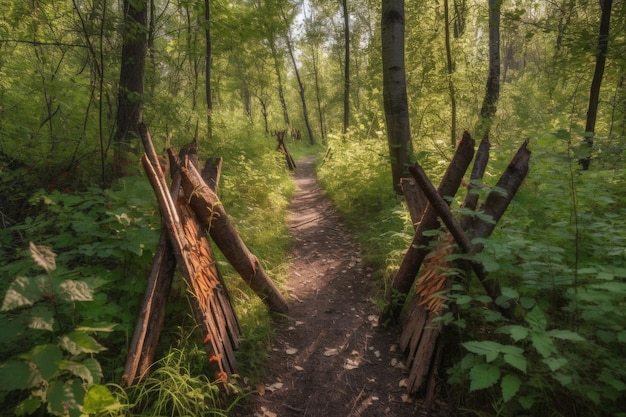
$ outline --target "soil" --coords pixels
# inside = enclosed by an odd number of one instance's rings
[[[265,381],[257,387],[258,391],[248,402],[242,415],[258,417],[312,417],[401,416],[419,415],[419,401],[408,397],[402,385],[405,378],[404,358],[398,348],[399,328],[383,328],[378,325],[378,312],[372,300],[375,292],[370,271],[363,265],[358,246],[338,213],[318,185],[315,176],[314,159],[310,157],[300,161],[295,172],[297,187],[290,209],[289,224],[295,241],[290,271],[286,287],[291,308],[287,317],[276,320],[276,334],[269,351],[268,367]]]

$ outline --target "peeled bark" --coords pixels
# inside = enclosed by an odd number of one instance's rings
[[[271,312],[278,313],[287,313],[288,305],[279,291],[263,269],[257,257],[249,251],[233,226],[216,194],[205,184],[200,175],[192,164],[184,163],[181,167],[182,185],[190,205],[203,224],[208,230],[211,237],[228,261],[250,287],[265,303]]]

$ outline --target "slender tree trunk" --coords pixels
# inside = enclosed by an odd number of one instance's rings
[[[456,124],[457,120],[456,99],[453,77],[455,70],[455,65],[452,56],[450,36],[449,5],[449,0],[444,0],[444,18],[446,59],[447,67],[448,86],[450,99],[451,113],[450,142],[452,147],[456,147]]]
[[[325,124],[325,119],[322,105],[322,101],[320,83],[319,66],[318,45],[312,45],[312,61],[314,77],[316,97],[317,110],[320,127],[321,139],[324,143],[326,139]]]
[[[147,0],[124,0],[123,4],[124,10],[123,37],[116,122],[114,166],[114,174],[119,176],[125,174],[131,162],[128,154],[132,151],[131,141],[138,138],[137,126],[142,120],[142,107],[144,88],[145,62],[147,51],[147,28],[148,6]]]
[[[600,0],[601,12],[601,16],[598,39],[598,52],[596,56],[596,63],[590,91],[585,131],[585,143],[588,147],[588,155],[580,160],[583,170],[588,170],[591,160],[591,154],[594,141],[595,129],[599,102],[599,98],[608,48],[609,33],[612,4],[613,0]]]
[[[303,83],[296,63],[294,54],[289,35],[287,35],[286,40],[287,45],[289,54],[294,68],[294,70],[299,87],[299,94],[301,99],[303,112],[303,116],[309,139],[309,143],[314,146],[315,141],[309,119],[305,95],[305,88]]]
[[[280,61],[274,37],[271,35],[269,39],[268,39],[272,56],[274,63],[274,67],[277,79],[278,85],[278,89],[279,99],[281,107],[283,114],[283,118],[286,126],[290,126],[290,120],[286,103],[282,78],[281,71],[282,65]]]
[[[489,0],[489,72],[486,84],[485,94],[480,113],[480,120],[475,130],[477,136],[485,138],[489,136],[492,121],[497,109],[497,102],[499,97],[500,87],[500,68],[501,64],[500,53],[500,24],[501,6],[502,0]]]
[[[466,17],[467,9],[466,0],[453,0],[455,16],[454,17],[454,37],[459,38],[464,33],[466,24]]]
[[[205,91],[207,110],[207,134],[210,139],[212,136],[212,115],[213,107],[211,85],[212,50],[212,43],[210,27],[210,20],[211,16],[210,11],[210,0],[204,0],[204,19],[206,48],[205,53]]]
[[[384,106],[392,173],[393,189],[398,194],[402,193],[400,179],[408,175],[407,168],[410,162],[411,146],[410,126],[406,85],[404,46],[405,38],[404,34],[405,28],[404,0],[382,0],[381,36],[382,40],[383,87]]]
[[[346,133],[349,126],[350,112],[350,38],[349,17],[347,0],[342,0],[342,5],[344,21],[344,42],[345,46],[344,73],[344,107],[343,130],[343,134]]]

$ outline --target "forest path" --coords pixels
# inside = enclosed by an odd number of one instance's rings
[[[397,350],[398,328],[382,329],[377,324],[378,313],[372,302],[371,274],[362,264],[358,248],[340,216],[317,184],[313,156],[299,161],[295,174],[297,188],[290,207],[289,225],[295,240],[287,286],[291,308],[288,317],[276,320],[276,336],[270,349],[265,383],[246,407],[245,415],[259,417],[310,417],[403,416],[416,415],[416,404],[403,401],[405,390],[399,385],[404,376],[402,355]]]

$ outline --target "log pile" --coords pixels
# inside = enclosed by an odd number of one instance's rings
[[[169,188],[146,126],[142,124],[138,128],[146,152],[142,159],[142,164],[157,197],[162,218],[162,229],[139,318],[135,329],[121,382],[122,386],[129,386],[147,374],[152,363],[164,319],[165,306],[177,264],[188,291],[188,296],[209,361],[215,366],[217,381],[227,382],[230,376],[238,372],[234,352],[238,348],[241,330],[226,287],[217,266],[206,231],[242,278],[266,304],[271,312],[285,314],[288,309],[287,303],[261,266],[259,261],[246,247],[233,226],[216,194],[222,159],[208,159],[201,176],[197,168],[197,146],[195,142],[183,148],[178,156],[170,147],[168,151],[172,181]]]
[[[407,353],[407,365],[409,369],[407,388],[410,393],[425,392],[424,407],[428,413],[434,401],[435,381],[443,349],[441,321],[437,320],[445,310],[445,293],[451,286],[453,280],[448,272],[454,268],[466,272],[473,271],[493,301],[501,294],[498,281],[487,277],[482,263],[457,261],[453,265],[446,259],[455,250],[470,254],[479,253],[484,245],[471,243],[476,238],[487,238],[492,232],[527,174],[530,155],[527,140],[523,143],[496,185],[488,194],[477,215],[465,215],[458,221],[449,209],[449,202],[456,193],[474,152],[474,142],[466,131],[438,190],[434,187],[419,164],[409,167],[412,179],[403,181],[404,193],[415,193],[407,198],[415,228],[415,236],[394,279],[381,320],[398,320],[410,289],[415,292],[409,303],[399,346]],[[473,211],[478,205],[478,194],[473,191],[481,180],[489,158],[489,142],[486,136],[479,146],[463,206]],[[446,232],[437,245],[429,245],[434,235],[428,232],[440,229]],[[509,310],[500,312],[506,315],[510,314]],[[428,202],[424,208],[423,203],[425,198]],[[417,183],[420,191],[414,191]],[[421,267],[421,274],[415,279]],[[415,202],[421,205],[417,209]]]

